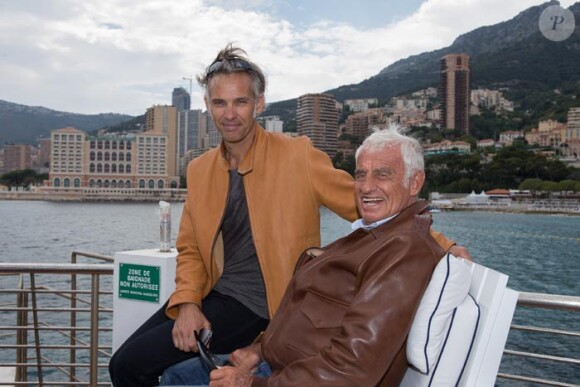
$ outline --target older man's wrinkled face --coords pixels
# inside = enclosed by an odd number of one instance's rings
[[[416,172],[410,179],[409,184],[405,184],[405,167],[401,152],[400,145],[393,145],[378,151],[365,150],[359,155],[355,172],[355,189],[358,208],[364,222],[368,225],[396,214],[400,212],[414,201],[420,190],[424,181],[424,172]]]

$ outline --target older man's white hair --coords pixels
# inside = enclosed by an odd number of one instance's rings
[[[384,150],[393,146],[400,145],[401,152],[405,166],[404,185],[408,186],[411,177],[418,171],[424,171],[424,166],[423,149],[417,140],[401,133],[402,128],[395,124],[391,124],[385,129],[374,128],[374,132],[364,140],[362,144],[356,151],[355,156],[357,163],[360,154],[365,151],[370,151],[374,152]]]

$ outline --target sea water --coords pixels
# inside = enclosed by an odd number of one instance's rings
[[[508,286],[520,291],[580,296],[580,216],[496,213],[480,212],[443,212],[433,214],[433,227],[461,245],[466,246],[477,262],[510,276]],[[113,256],[115,252],[159,248],[159,203],[76,203],[33,201],[0,201],[0,262],[25,262],[68,263],[72,251],[78,250]],[[534,351],[535,347],[554,355],[580,357],[578,338],[555,339],[550,336],[541,337],[533,342],[517,332],[511,332],[507,344],[516,350]],[[580,382],[580,367],[558,366],[546,361],[532,362],[505,356],[499,372],[520,371],[543,376],[547,373],[556,378],[560,376]],[[325,209],[321,209],[322,243],[326,244],[350,232],[350,224]],[[551,316],[551,311],[529,311],[524,309],[513,318],[515,323],[527,324],[531,318],[535,324]],[[558,328],[580,330],[579,313],[558,314]],[[184,203],[171,203],[171,217],[174,224],[171,241],[174,245]],[[511,385],[506,381],[498,381],[498,385]],[[271,227],[283,227],[283,218],[279,224]]]

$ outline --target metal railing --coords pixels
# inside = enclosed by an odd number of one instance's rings
[[[18,263],[1,263],[0,268],[2,286],[0,290],[0,368],[15,370],[15,380],[0,380],[0,385],[20,386],[25,385],[43,386],[58,385],[92,386],[109,385],[107,367],[111,352],[112,312],[112,264],[78,263],[79,256],[111,263],[114,258],[91,253],[73,252],[70,264]]]
[[[0,385],[25,386],[71,385],[106,386],[110,385],[107,367],[111,355],[112,319],[112,258],[92,253],[73,252],[70,264],[0,263],[0,370],[7,368],[15,369],[15,381],[0,380]],[[580,386],[580,332],[557,327],[561,319],[578,329],[580,306],[580,297],[551,295],[534,293],[520,293],[518,305],[497,381],[498,386],[507,385],[527,386],[531,385]],[[550,343],[558,341],[563,344],[559,348],[570,349],[572,356],[555,355],[542,346],[537,352],[510,347],[510,339],[513,334],[549,335],[560,339],[548,339]],[[567,378],[553,377],[541,377],[527,374],[515,375],[527,369],[539,369],[541,375],[545,375],[545,367],[552,363],[562,364],[567,370]],[[541,323],[541,319],[525,315],[530,311],[543,311],[547,326],[533,325]],[[86,257],[107,263],[79,263],[77,257]],[[540,340],[524,338],[519,345],[531,343]],[[519,312],[524,312],[524,324],[518,324]],[[529,360],[541,365],[524,366]],[[562,318],[555,312],[568,314]],[[508,372],[502,371],[506,362]]]
[[[498,380],[509,380],[520,385],[542,385],[566,387],[580,387],[580,331],[576,330],[580,327],[580,297],[534,293],[520,292],[518,299],[515,317],[510,330],[510,337],[518,336],[517,343],[512,343],[509,338],[502,360],[502,365],[508,363],[509,372],[498,372]],[[526,324],[518,324],[516,320],[524,320]],[[512,349],[516,345],[524,349]],[[557,326],[566,326],[562,329]],[[520,374],[525,371],[529,373]],[[546,377],[547,374],[553,378]],[[555,380],[557,374],[558,380]]]

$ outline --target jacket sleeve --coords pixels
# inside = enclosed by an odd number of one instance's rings
[[[208,280],[207,272],[202,260],[197,246],[192,219],[193,214],[188,203],[189,197],[184,205],[176,245],[178,252],[176,268],[175,289],[170,298],[166,311],[166,315],[171,318],[175,319],[178,314],[178,305],[185,303],[194,303],[201,306],[201,301],[203,297],[203,290]]]
[[[309,141],[307,150],[308,166],[308,170],[311,188],[313,187],[313,193],[319,204],[326,207],[340,216],[344,219],[352,222],[358,218],[354,188],[354,179],[345,171],[334,168],[330,159],[327,154],[317,149]]]
[[[452,240],[447,238],[446,236],[441,233],[430,228],[430,234],[441,247],[447,252],[452,247],[456,244],[456,242]]]
[[[319,350],[315,355],[298,360],[288,365],[268,378],[254,378],[253,386],[366,386],[378,385],[404,347],[411,324],[420,300],[430,278],[434,267],[434,253],[423,238],[409,233],[397,235],[387,249],[381,249],[368,256],[362,264],[357,281],[359,288],[343,319],[339,333],[331,341],[329,345]]]

